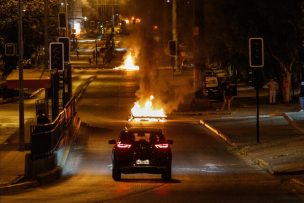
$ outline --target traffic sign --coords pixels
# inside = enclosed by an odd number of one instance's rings
[[[264,47],[263,38],[249,38],[249,63],[250,67],[257,68],[265,67],[264,66]]]
[[[49,46],[49,65],[51,70],[57,69],[58,70],[63,71],[64,69],[64,44],[61,42],[51,42]]]
[[[58,40],[59,42],[63,43],[64,47],[64,62],[70,62],[70,39],[67,37],[59,37]]]

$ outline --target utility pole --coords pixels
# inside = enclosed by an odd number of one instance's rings
[[[177,21],[177,4],[176,0],[172,0],[172,41],[173,39],[176,43],[176,53],[174,57],[175,64],[174,65],[174,70],[178,70],[179,66],[178,68],[178,54],[179,50],[178,52],[179,47],[178,42],[178,38]]]
[[[48,56],[49,58],[48,53],[48,0],[44,0],[44,45],[45,51],[44,49],[45,54],[44,63],[45,69],[48,69]]]
[[[68,37],[69,37],[69,33],[68,18],[68,13],[67,0],[65,0],[65,10],[66,24],[66,31],[65,36]]]
[[[201,29],[200,31],[201,26],[201,22],[199,20],[200,15],[204,15],[203,9],[204,5],[204,2],[199,0],[192,0],[192,53],[194,58],[195,64],[194,68],[193,69],[193,88],[194,92],[195,92],[202,89],[203,95],[205,95],[205,71],[203,70],[203,66],[201,58],[201,54],[199,53],[200,35]]]
[[[24,91],[23,86],[24,88],[23,79],[23,67],[22,63],[23,57],[23,37],[22,12],[22,0],[18,0],[19,23],[18,24],[18,46],[19,52],[18,56],[19,60],[18,59],[19,75],[19,150],[23,151],[25,149],[24,142]]]
[[[114,10],[114,6],[115,0],[112,0],[111,12],[112,14],[112,28],[111,32],[114,38],[115,24],[114,26],[115,21],[115,17],[114,14],[115,16]]]
[[[167,21],[168,21],[168,2],[164,1],[163,0],[162,7],[162,17],[163,25],[161,25],[165,28],[167,28],[169,25]],[[167,42],[168,40],[168,36],[167,29],[162,29],[162,38],[163,42]]]
[[[44,55],[44,68],[45,70],[48,69],[48,60],[49,56],[48,51],[49,51],[48,46],[48,0],[44,0]],[[45,112],[47,116],[48,114],[48,99],[49,97],[48,90],[49,89],[45,88],[45,100],[46,108]]]
[[[199,30],[196,19],[196,0],[192,0],[192,17],[191,15],[192,19],[192,42],[191,47],[192,53],[196,58],[197,50],[197,43],[196,45],[197,41],[198,35]]]

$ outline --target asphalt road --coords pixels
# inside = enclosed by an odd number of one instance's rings
[[[160,175],[139,174],[129,175],[122,175],[122,182],[113,181],[111,175],[111,146],[106,142],[110,139],[116,138],[121,128],[125,126],[131,108],[136,100],[134,93],[139,87],[137,74],[125,74],[121,72],[115,72],[99,70],[90,71],[82,70],[74,73],[84,76],[97,75],[96,79],[90,84],[78,103],[77,110],[82,122],[79,134],[72,147],[66,165],[63,170],[63,178],[49,185],[30,189],[18,194],[3,197],[0,202],[62,202],[66,203],[73,202],[183,202],[290,202],[304,202],[301,197],[297,195],[289,183],[276,178],[254,165],[250,164],[235,154],[223,141],[216,137],[198,123],[198,120],[188,117],[169,117],[168,122],[159,124],[155,124],[162,128],[168,139],[172,139],[174,143],[172,147],[173,157],[173,178],[171,182],[162,182]]]

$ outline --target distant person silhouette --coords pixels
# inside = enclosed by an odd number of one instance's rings
[[[223,95],[224,99],[223,104],[221,110],[225,110],[226,106],[228,111],[232,110],[231,109],[231,104],[233,97],[231,83],[228,81],[224,81],[223,85],[222,86]]]
[[[272,104],[276,104],[276,97],[279,85],[273,78],[267,83],[267,85],[269,89],[269,103]]]

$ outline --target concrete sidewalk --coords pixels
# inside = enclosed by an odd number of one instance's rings
[[[291,175],[291,181],[304,186],[304,112],[298,112],[298,104],[293,104],[289,105],[281,104],[273,105],[263,104],[261,106],[259,120],[260,131],[258,137],[257,130],[256,108],[242,108],[238,107],[227,113],[220,116],[202,116],[200,123],[212,131],[231,146],[234,151],[253,163],[258,165],[271,173],[275,175]],[[257,142],[259,136],[259,144]]]

